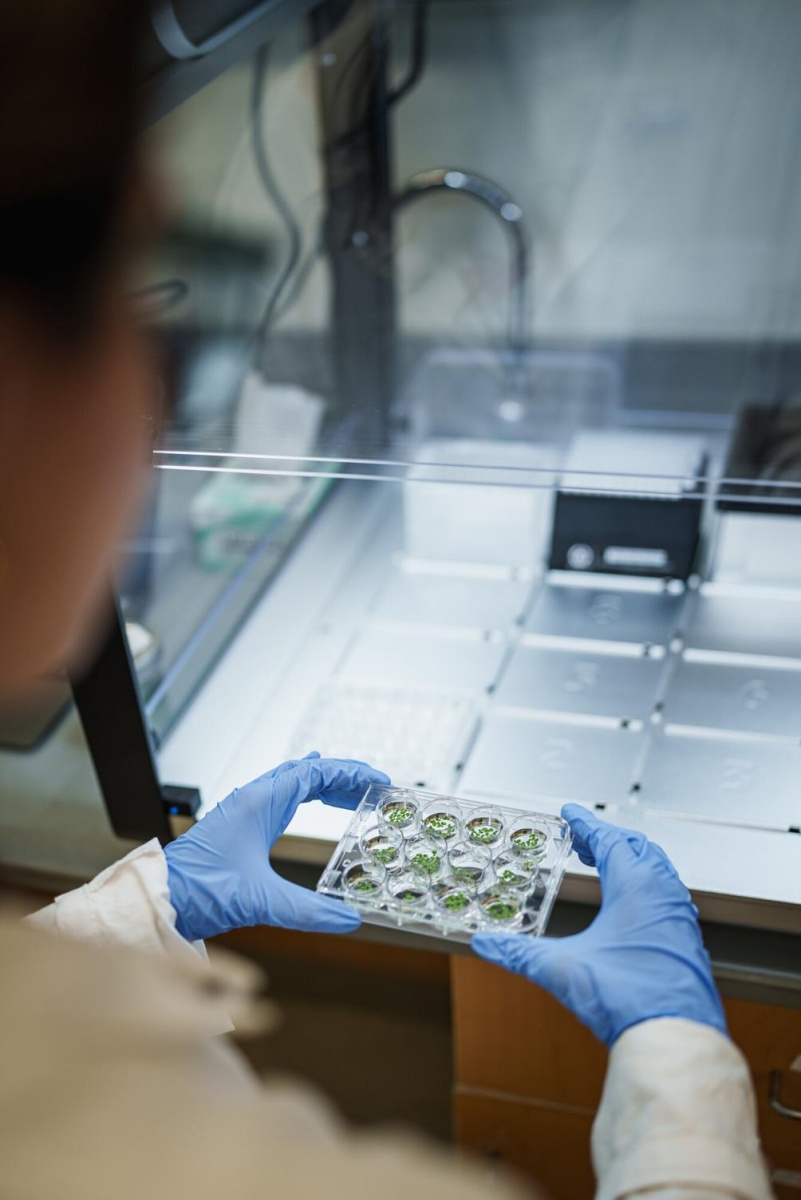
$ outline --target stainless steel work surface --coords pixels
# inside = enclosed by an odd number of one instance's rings
[[[196,702],[159,753],[163,776],[201,782],[207,807],[240,783],[296,752],[299,730],[316,740],[321,728],[307,729],[307,718],[323,688],[358,692],[358,714],[338,704],[330,714],[336,733],[322,748],[333,754],[352,732],[369,739],[377,767],[411,747],[407,759],[428,760],[427,741],[440,745],[436,760],[438,790],[557,812],[566,799],[605,805],[609,820],[643,829],[666,848],[706,915],[773,928],[801,929],[801,835],[788,831],[800,821],[801,747],[737,737],[665,737],[663,727],[647,722],[641,731],[606,727],[575,711],[546,720],[498,709],[498,696],[485,691],[523,651],[498,631],[485,637],[468,626],[376,621],[377,607],[403,574],[400,499],[376,486],[342,484],[289,561],[289,566],[257,607]],[[666,712],[673,717],[670,680],[683,663],[665,631],[682,629],[684,598],[609,588],[606,580],[599,588],[560,590],[580,597],[612,591],[620,596],[631,642],[606,640],[612,659],[641,661],[643,644],[669,642],[660,662],[666,673]],[[326,860],[348,817],[344,812],[314,802],[298,809],[286,840],[294,855]],[[464,744],[444,744],[449,710],[432,708],[433,703],[462,704],[468,716]],[[729,688],[714,686],[714,703],[702,701],[702,719],[728,721]],[[538,647],[596,656],[597,631],[575,645],[561,639]],[[661,634],[637,621],[643,604],[648,612],[674,610]],[[568,881],[578,895],[592,873],[577,868]],[[413,734],[426,720],[436,724],[421,740]],[[397,714],[398,699],[415,711]],[[417,712],[416,692],[427,692]],[[562,631],[574,639],[575,626]]]
[[[640,807],[733,824],[785,830],[801,827],[801,746],[731,738],[707,738],[664,734],[653,739],[643,774],[638,800]]]
[[[579,639],[617,643],[623,651],[626,647],[668,646],[679,628],[685,603],[685,594],[674,595],[660,591],[638,591],[603,589],[582,585],[565,586],[548,583],[539,595],[526,626],[526,640]]]
[[[467,794],[500,795],[534,801],[541,797],[562,801],[573,800],[586,804],[612,804],[624,802],[634,778],[636,766],[643,744],[642,736],[630,731],[585,726],[493,713],[484,722],[458,787]]]
[[[754,905],[750,915],[757,914],[760,920],[771,920],[770,911],[772,905],[789,905],[794,913],[789,926],[798,932],[799,926],[794,910],[801,902],[801,836],[788,832],[709,821],[691,820],[680,814],[637,807],[627,807],[605,815],[620,825],[642,831],[649,838],[665,849],[683,881],[693,891],[702,910],[710,910],[709,898],[759,897],[769,903]],[[797,965],[801,966],[801,945],[795,951]],[[742,914],[750,909],[736,905]],[[717,920],[720,909],[712,905]]]
[[[459,627],[477,630],[506,630],[523,615],[532,587],[532,583],[508,578],[486,578],[405,571],[391,574],[370,615],[381,621],[436,627]]]
[[[476,637],[445,636],[423,632],[407,633],[371,628],[358,635],[337,674],[344,680],[385,684],[389,687],[427,688],[432,690],[477,692],[485,689],[495,681],[506,650],[506,643],[500,638],[489,641]]]
[[[645,657],[632,657],[523,646],[517,649],[496,693],[497,706],[542,712],[563,713],[615,720],[644,721],[649,717],[659,696],[659,685],[665,669],[664,660]]]
[[[801,661],[801,593],[780,597],[764,595],[729,594],[704,591],[697,598],[689,617],[685,639],[686,655],[695,659],[744,656],[777,658]]]
[[[790,738],[801,741],[801,670],[740,666],[704,662],[682,661],[678,666],[664,703],[664,720],[667,727],[731,730],[772,738]]]

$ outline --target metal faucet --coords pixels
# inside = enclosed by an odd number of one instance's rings
[[[473,173],[454,168],[436,168],[413,175],[401,193],[396,197],[393,206],[396,211],[408,206],[412,202],[435,191],[450,190],[470,196],[491,209],[503,222],[511,237],[512,247],[510,278],[509,344],[512,351],[520,352],[528,345],[530,334],[530,320],[529,247],[521,208],[508,193],[491,181]]]

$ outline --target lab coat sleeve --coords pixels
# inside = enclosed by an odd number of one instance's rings
[[[180,964],[189,965],[199,956],[207,957],[203,942],[189,943],[176,931],[176,914],[170,900],[166,859],[157,839],[152,839],[109,867],[85,885],[56,898],[55,902],[28,918],[29,923],[39,929],[90,943],[100,947],[125,945],[151,954],[165,955]]]
[[[616,1200],[635,1195],[659,1200],[770,1200],[772,1194],[758,1140],[754,1098],[746,1062],[730,1040],[712,1028],[684,1019],[662,1018],[634,1026],[621,1035],[612,1050],[603,1096],[592,1134],[593,1159],[598,1180],[597,1200]]]

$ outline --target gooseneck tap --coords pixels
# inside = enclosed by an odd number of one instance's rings
[[[458,192],[473,198],[491,209],[503,223],[511,238],[512,248],[510,276],[509,344],[513,351],[520,352],[529,343],[531,322],[529,271],[530,252],[521,208],[508,193],[492,181],[473,173],[454,168],[435,168],[417,173],[409,179],[403,190],[395,199],[393,207],[397,211],[426,195],[442,190]]]

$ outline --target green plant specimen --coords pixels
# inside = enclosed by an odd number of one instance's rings
[[[443,902],[444,907],[452,912],[460,911],[469,906],[470,900],[468,896],[463,893],[456,892],[446,896]]]
[[[376,884],[372,881],[368,879],[360,879],[352,885],[353,889],[362,892],[371,892],[376,890]]]
[[[512,840],[515,847],[519,849],[532,850],[538,849],[544,840],[542,834],[532,830],[522,831],[514,835]]]
[[[484,845],[494,843],[498,838],[500,831],[496,826],[489,824],[478,824],[470,826],[470,838],[473,842]]]
[[[488,917],[494,920],[507,920],[513,918],[517,913],[517,909],[514,904],[506,901],[498,900],[492,902],[485,906],[485,911]]]
[[[457,831],[457,823],[456,818],[447,813],[430,815],[425,821],[425,826],[428,831],[444,839],[448,839],[454,836]]]
[[[390,864],[396,861],[398,857],[398,852],[395,847],[390,846],[385,848],[372,851],[372,857],[377,861],[385,865]]]
[[[454,867],[452,870],[453,877],[458,881],[467,882],[477,882],[481,877],[483,872],[481,866],[464,866],[460,867]]]
[[[441,861],[438,854],[421,851],[413,856],[412,863],[421,870],[429,874],[433,874],[439,869]]]
[[[391,824],[397,827],[402,827],[407,825],[414,819],[414,810],[409,807],[401,805],[385,810],[385,816],[387,821]]]
[[[499,881],[508,885],[517,885],[525,882],[525,877],[518,874],[509,868],[505,868],[499,875]]]

